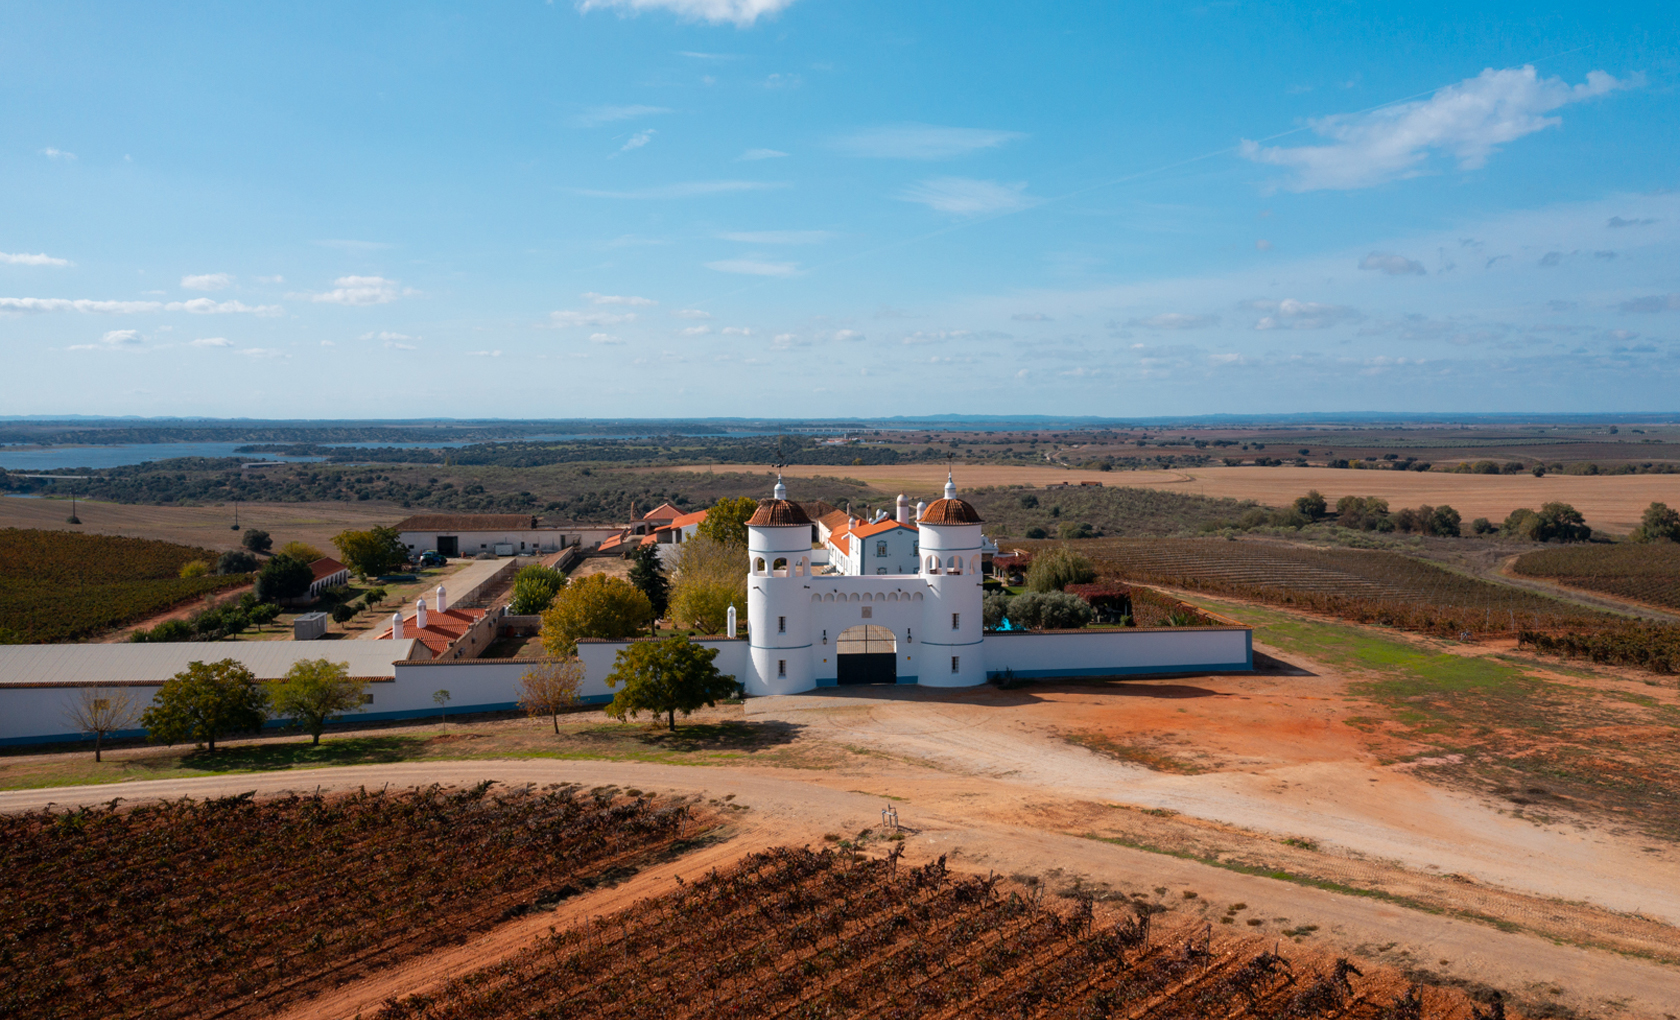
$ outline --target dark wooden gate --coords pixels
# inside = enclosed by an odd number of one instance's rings
[[[892,631],[879,625],[861,625],[845,630],[836,641],[837,683],[841,685],[880,684],[896,684],[896,641]]]

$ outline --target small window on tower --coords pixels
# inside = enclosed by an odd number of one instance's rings
[[[786,634],[786,616],[778,616],[778,633]]]
[[[952,629],[956,630],[960,629],[960,613],[952,613]]]
[[[777,673],[778,677],[786,677],[786,660],[780,660],[779,658]]]
[[[952,656],[951,661],[951,672],[955,674],[960,672],[960,656]]]

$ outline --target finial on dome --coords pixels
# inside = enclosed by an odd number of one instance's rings
[[[787,491],[781,475],[778,471],[777,483],[773,491],[773,498],[777,500],[786,500],[787,496]]]
[[[949,471],[946,485],[944,491],[944,498],[948,499],[952,499],[956,498],[957,492],[951,472]]]

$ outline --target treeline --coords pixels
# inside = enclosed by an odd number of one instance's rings
[[[96,427],[65,423],[16,423],[0,426],[0,443],[51,445],[142,445],[184,442],[319,443],[378,442],[440,442],[502,439],[561,431],[553,423],[493,424],[384,425],[349,422],[338,424],[307,424],[127,426]],[[582,423],[570,423],[564,431],[591,431]]]
[[[1253,502],[1126,486],[1069,486],[1045,489],[1007,488],[980,488],[965,496],[986,522],[989,535],[1034,538],[1140,537],[1173,535],[1227,519],[1256,507]]]
[[[1447,505],[1391,509],[1388,501],[1379,497],[1343,496],[1332,511],[1323,495],[1313,490],[1281,510],[1255,506],[1236,518],[1210,521],[1201,525],[1204,532],[1247,531],[1268,528],[1300,530],[1316,524],[1383,534],[1396,533],[1455,538],[1467,533],[1459,511]],[[1583,542],[1592,539],[1592,531],[1579,511],[1570,504],[1555,501],[1543,504],[1539,510],[1524,508],[1514,510],[1498,525],[1483,517],[1469,522],[1468,533],[1479,536],[1493,535],[1537,542]],[[1646,522],[1632,538],[1638,542],[1680,534],[1680,521],[1672,521],[1673,512],[1661,503],[1653,503],[1646,515]]]
[[[662,436],[650,438],[556,442],[486,442],[455,448],[415,447],[348,448],[317,443],[254,445],[240,448],[240,452],[293,456],[321,456],[333,463],[386,463],[488,466],[523,468],[562,464],[656,462],[668,464],[686,463],[757,464],[782,462],[803,465],[875,465],[943,459],[946,452],[929,446],[919,450],[901,450],[889,446],[854,443],[829,445],[809,436],[695,437]]]

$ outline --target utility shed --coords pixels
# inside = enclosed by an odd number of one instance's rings
[[[327,632],[329,615],[321,611],[298,615],[294,621],[294,641],[310,641],[324,638]]]

